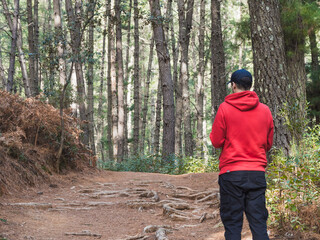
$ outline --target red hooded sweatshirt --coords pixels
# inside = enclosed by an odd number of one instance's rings
[[[210,135],[211,142],[215,148],[223,148],[219,158],[220,162],[219,164],[220,174],[235,171],[264,171],[267,165],[266,152],[269,151],[273,143],[273,120],[272,115],[269,109],[266,105],[259,102],[259,99],[256,93],[252,91],[245,91],[237,93],[231,94],[226,97],[224,102],[220,105],[214,121]]]

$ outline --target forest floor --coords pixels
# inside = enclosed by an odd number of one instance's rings
[[[35,188],[28,189],[18,194],[0,197],[0,239],[15,240],[25,239],[32,240],[105,239],[109,240],[150,239],[165,239],[186,240],[190,239],[213,240],[223,239],[224,229],[219,217],[218,173],[189,174],[176,176],[163,174],[127,172],[93,171],[88,174],[70,173],[59,178],[57,183]],[[247,223],[245,222],[243,230],[243,239],[251,239],[251,234]]]

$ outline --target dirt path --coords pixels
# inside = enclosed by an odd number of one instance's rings
[[[0,197],[0,239],[15,240],[62,240],[77,239],[81,240],[92,239],[120,240],[139,239],[163,239],[186,240],[190,239],[213,240],[223,239],[223,227],[221,223],[218,210],[219,202],[217,173],[190,174],[175,176],[161,174],[102,171],[84,175],[69,175],[55,185],[30,190],[15,196]],[[251,239],[251,235],[246,223],[243,232],[243,239]]]

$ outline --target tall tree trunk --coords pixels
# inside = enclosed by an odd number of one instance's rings
[[[2,49],[1,40],[0,38],[0,88],[4,90],[5,89],[6,89],[7,84],[6,82],[4,69],[2,61],[2,54],[1,47]]]
[[[89,130],[87,121],[85,99],[86,99],[84,78],[83,74],[81,54],[82,31],[81,33],[82,27],[82,0],[76,0],[74,10],[71,0],[66,0],[65,2],[66,6],[66,10],[68,18],[68,22],[71,38],[71,45],[73,56],[75,63],[75,70],[77,82],[77,90],[78,102],[79,106],[80,120],[82,121],[81,128],[83,131],[82,137],[82,141],[85,145],[89,146]]]
[[[287,87],[288,83],[287,70],[285,56],[284,40],[280,20],[279,0],[263,1],[248,0],[251,23],[251,30],[253,54],[255,85],[255,90],[260,98],[261,101],[269,106],[273,116],[275,129],[274,144],[276,147],[283,148],[288,154],[290,145],[291,135],[285,123],[285,120],[281,117],[279,113],[287,99]]]
[[[97,116],[98,114],[97,125],[97,140],[96,144],[100,150],[102,161],[105,162],[104,151],[104,149],[102,139],[103,134],[104,130],[104,126],[103,105],[103,97],[105,77],[105,62],[106,48],[107,22],[108,10],[108,6],[106,6],[106,12],[104,15],[104,22],[103,37],[103,41],[101,61],[100,83],[99,94],[98,107],[98,111]]]
[[[316,124],[320,124],[320,101],[318,96],[320,95],[320,79],[319,58],[319,50],[317,46],[317,42],[315,29],[312,27],[308,32],[310,44],[311,56],[311,76],[312,82],[309,84],[308,89],[307,95],[309,99],[310,104],[311,114],[315,116],[316,120]]]
[[[123,53],[122,44],[122,31],[121,10],[120,8],[121,0],[116,0],[115,3],[116,30],[116,50],[117,68],[118,90],[118,158],[118,162],[122,162],[124,155],[124,140],[125,136],[124,127],[125,119],[124,114],[125,116],[124,107],[124,83],[123,60],[123,56],[122,51]]]
[[[51,41],[49,43],[49,54],[48,52],[49,58],[49,75],[48,80],[49,78],[49,91],[53,92],[53,87],[55,83],[55,78],[54,80],[55,72],[55,64],[53,64],[55,60],[55,54],[54,43],[55,42]],[[52,19],[55,27],[55,19],[56,13],[54,8],[53,13],[53,20],[52,17],[52,4],[51,0],[48,0],[48,10],[47,17],[45,23],[45,29],[47,32],[47,36],[52,36]],[[60,12],[60,23],[61,21],[61,10]],[[60,7],[60,3],[59,1],[59,5]]]
[[[15,0],[14,3],[14,11],[12,24],[11,31],[12,35],[11,44],[10,59],[8,75],[7,86],[7,90],[8,92],[12,92],[13,88],[14,80],[13,81],[15,70],[15,60],[17,41],[18,24],[19,14],[19,0]],[[10,26],[10,21],[8,21],[8,22]],[[5,0],[2,1],[5,2]],[[5,5],[5,3],[2,4]]]
[[[34,89],[34,96],[39,95],[40,83],[39,60],[39,16],[38,10],[39,6],[39,2],[38,0],[34,0],[34,20],[33,18],[34,26],[34,38],[33,42],[34,46],[34,84],[33,83]]]
[[[109,65],[108,74],[110,79],[108,79],[109,83],[109,90],[110,96],[109,94],[110,110],[111,114],[110,118],[111,136],[111,146],[113,155],[111,159],[117,160],[118,152],[118,111],[117,86],[116,63],[116,49],[115,42],[114,21],[115,17],[114,8],[114,4],[110,6],[110,11],[108,29],[108,47],[110,57],[109,60]]]
[[[144,154],[145,133],[146,129],[147,115],[149,103],[149,90],[151,77],[152,67],[153,58],[154,42],[154,38],[152,35],[150,46],[149,58],[147,74],[146,81],[145,89],[144,94],[144,100],[142,112],[143,115],[142,120],[141,138],[140,147],[142,155]]]
[[[172,77],[174,86],[175,96],[175,101],[176,105],[175,112],[175,155],[177,156],[181,156],[182,154],[182,140],[181,136],[182,114],[182,88],[180,83],[178,80],[178,67],[179,49],[176,45],[176,41],[174,28],[174,24],[172,10],[172,5],[173,1],[172,0],[168,0],[167,7],[167,14],[169,18],[169,24],[171,39],[171,45],[173,60],[173,72]]]
[[[286,59],[288,78],[287,90],[288,112],[288,118],[290,122],[290,126],[294,129],[290,132],[298,144],[301,141],[304,129],[305,129],[306,109],[306,87],[307,77],[305,67],[304,56],[305,36],[304,31],[304,27],[301,15],[297,14],[294,19],[291,19],[292,23],[295,27],[294,31],[290,28],[289,32],[285,26],[286,22],[281,24],[283,24],[284,39],[284,43],[286,54]],[[284,1],[283,5],[284,4],[288,4],[287,7],[292,7],[290,1]]]
[[[64,55],[65,49],[64,38],[62,26],[61,7],[61,0],[53,0],[54,18],[55,35],[56,49],[56,53],[58,60],[59,78],[59,82],[61,86],[64,86],[66,82],[66,63]]]
[[[134,81],[134,124],[133,145],[133,151],[134,155],[138,155],[140,153],[139,148],[139,132],[140,130],[139,125],[140,113],[139,98],[140,92],[139,65],[139,15],[138,0],[134,0],[134,77],[133,75]]]
[[[129,52],[130,48],[131,32],[131,20],[132,4],[132,0],[130,0],[129,3],[129,10],[128,17],[129,15],[128,23],[127,42],[126,54],[125,73],[124,93],[124,141],[124,156],[128,156],[128,151],[129,153],[128,146],[128,137],[129,139],[128,132],[128,97],[130,98],[128,91],[130,89],[128,88],[129,82]]]
[[[157,92],[156,109],[155,125],[154,138],[154,152],[157,156],[159,154],[160,146],[160,137],[161,119],[162,101],[162,92],[161,83],[161,79],[159,76]]]
[[[90,19],[89,28],[88,50],[89,57],[88,66],[88,74],[87,78],[88,86],[88,103],[87,114],[89,123],[88,125],[90,145],[92,151],[95,156],[96,152],[95,146],[94,127],[94,92],[93,88],[94,74],[94,21],[93,16],[94,18],[95,4],[95,0],[90,0],[88,7],[87,5],[88,11],[88,19]]]
[[[185,152],[186,156],[193,156],[193,139],[191,123],[190,102],[189,83],[188,60],[189,47],[190,37],[190,33],[192,26],[192,21],[194,0],[188,0],[187,3],[187,8],[186,8],[184,0],[178,0],[179,29],[179,39],[181,50],[181,55],[180,78],[179,80],[182,87],[182,100],[183,114],[184,132],[185,148]]]
[[[35,57],[34,40],[35,36],[34,35],[34,26],[33,9],[32,0],[27,0],[27,10],[28,32],[28,36],[29,52],[28,57],[29,55],[29,74],[31,86],[31,92],[32,96],[35,96],[36,91],[35,88],[36,88],[35,83]]]
[[[223,102],[226,95],[227,95],[226,88],[226,80],[225,63],[225,59],[223,43],[222,34],[221,24],[220,7],[220,0],[211,0],[211,97],[212,117],[213,120],[218,109],[219,105]]]
[[[167,161],[169,157],[174,155],[175,151],[175,126],[174,103],[174,88],[171,74],[170,57],[167,47],[167,43],[165,37],[163,27],[163,22],[153,21],[152,23],[154,36],[158,59],[159,67],[159,75],[161,79],[162,90],[163,96],[163,125],[162,154],[162,158]],[[155,19],[162,19],[160,8],[159,0],[149,0],[150,5],[151,15],[155,17]]]
[[[112,131],[112,101],[111,80],[111,53],[113,46],[113,20],[111,14],[111,0],[108,0],[107,12],[108,18],[108,64],[107,79],[107,83],[108,91],[107,89],[108,106],[107,110],[108,114],[107,118],[108,126],[107,136],[108,140],[108,147],[109,159],[112,160],[113,158],[113,152]]]
[[[200,7],[200,13],[199,36],[199,54],[198,75],[198,79],[196,92],[197,114],[197,151],[200,152],[199,156],[203,157],[204,156],[203,151],[203,144],[204,146],[203,137],[203,130],[204,108],[204,85],[205,61],[204,48],[205,26],[205,6],[206,2],[205,0],[201,0]]]
[[[319,51],[317,45],[316,33],[314,28],[312,27],[308,32],[310,44],[311,56],[311,78],[314,82],[314,80],[319,80],[320,73],[319,72]]]

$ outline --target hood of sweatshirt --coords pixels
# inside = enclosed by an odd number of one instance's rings
[[[247,111],[253,109],[258,105],[259,101],[259,99],[256,93],[252,91],[242,91],[244,92],[234,93],[229,95],[225,98],[225,102],[229,104],[242,111]]]

